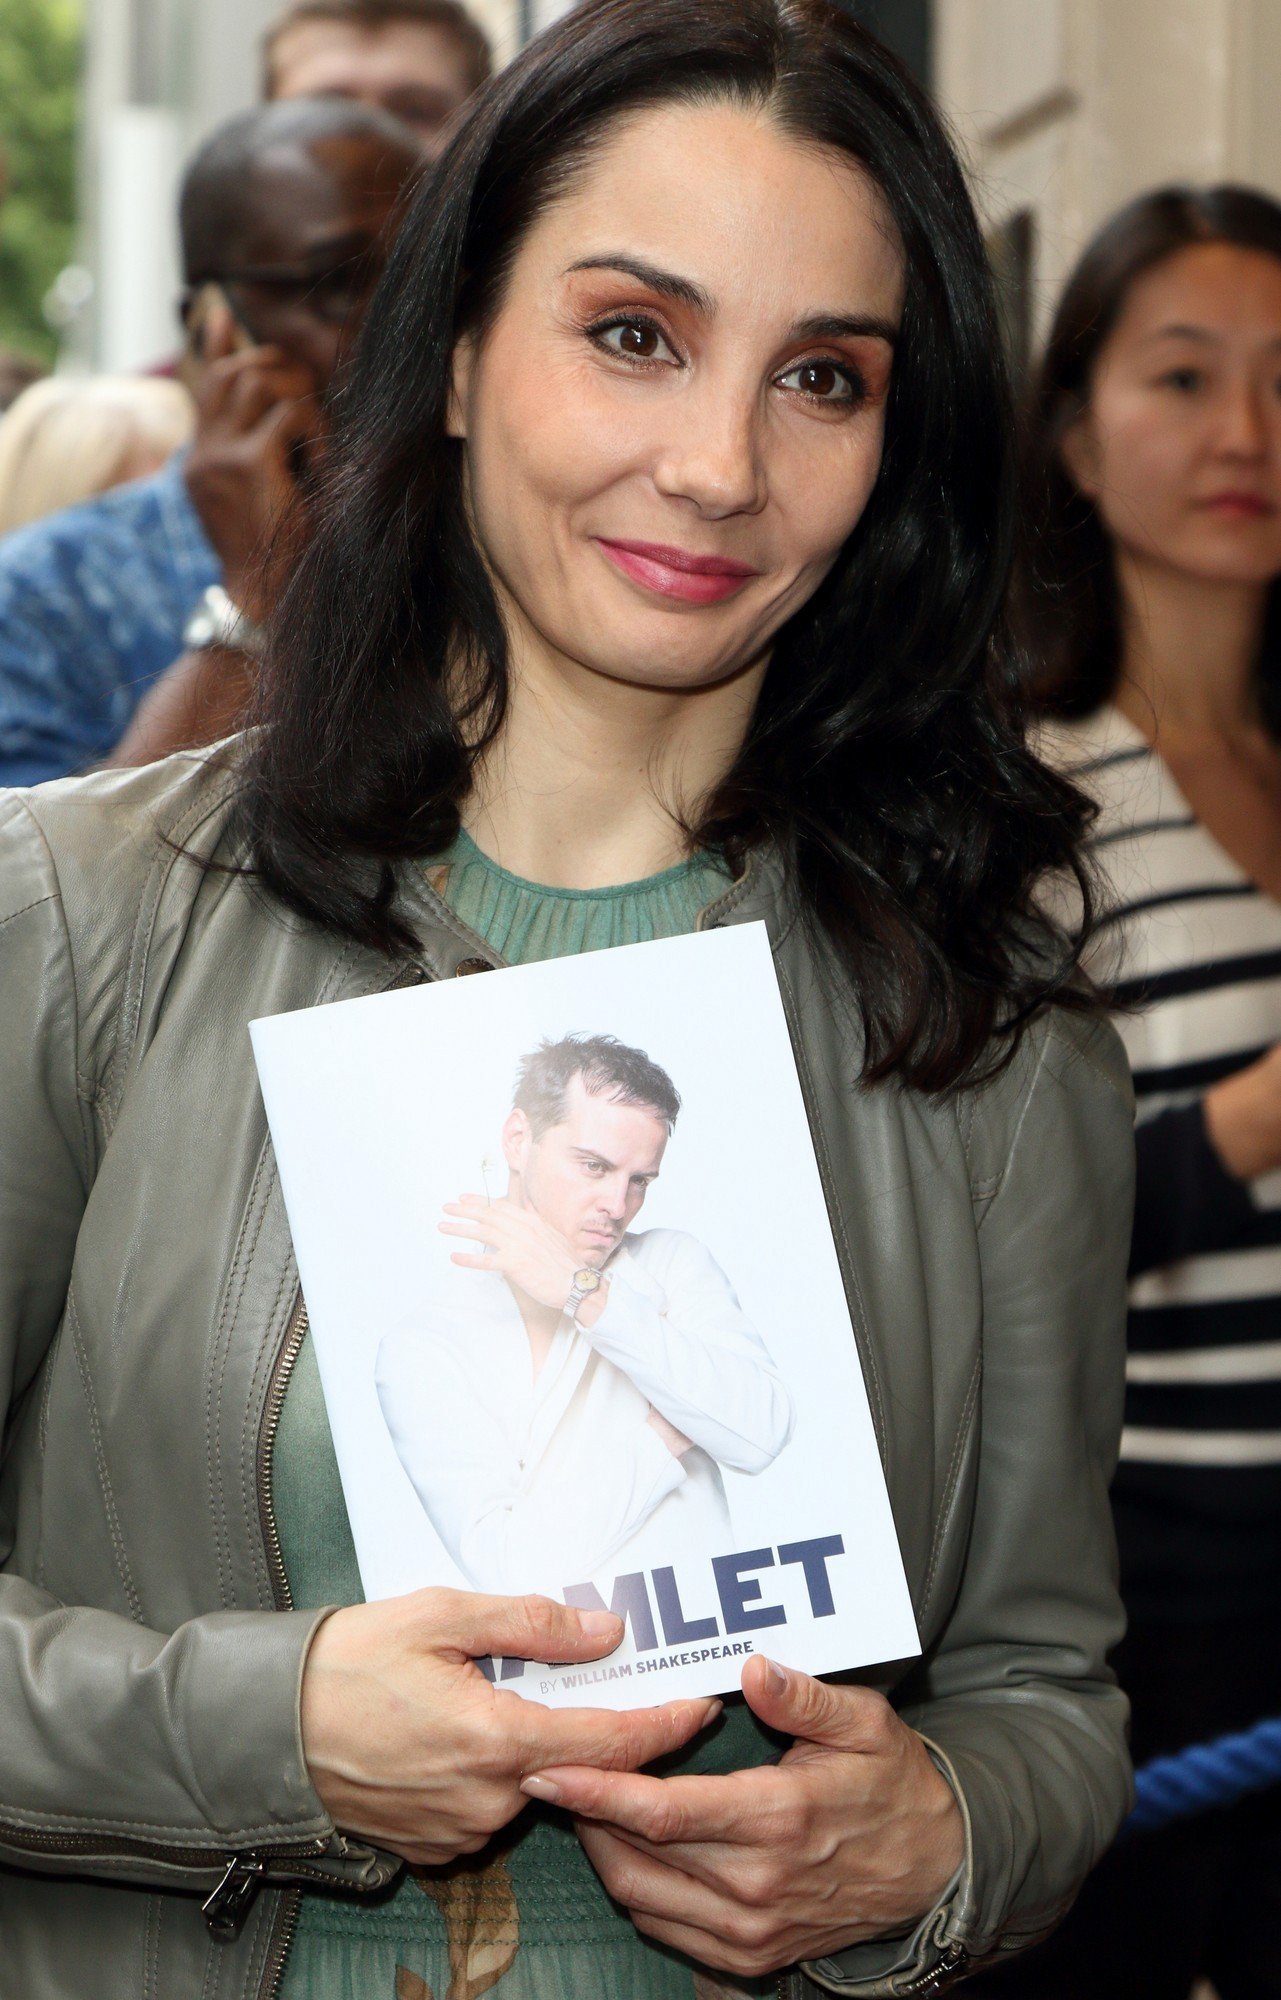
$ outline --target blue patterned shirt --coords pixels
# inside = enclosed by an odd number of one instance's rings
[[[93,501],[39,520],[0,539],[0,785],[27,785],[77,772],[106,755],[117,744],[146,691],[181,652],[184,626],[204,590],[221,579],[221,568],[187,492],[180,453],[156,475],[115,489]]]

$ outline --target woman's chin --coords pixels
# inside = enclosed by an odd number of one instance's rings
[[[737,652],[727,658],[702,656],[656,659],[653,653],[636,657],[633,634],[626,657],[601,655],[598,648],[593,648],[593,657],[584,662],[589,671],[617,684],[657,694],[693,694],[727,684],[743,672],[748,662]]]

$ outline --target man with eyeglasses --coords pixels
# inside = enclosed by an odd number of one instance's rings
[[[214,740],[238,725],[250,687],[260,634],[301,521],[335,386],[384,260],[398,204],[425,160],[417,134],[379,109],[338,97],[273,103],[232,120],[207,141],[188,168],[179,205],[184,271],[185,375],[196,394],[199,413],[194,444],[155,475],[0,540],[0,784],[34,784],[102,762],[142,763],[176,748]]]

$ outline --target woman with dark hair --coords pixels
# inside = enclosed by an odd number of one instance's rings
[[[1025,498],[1036,557],[1020,602],[1055,756],[1100,802],[1093,850],[1113,893],[1095,969],[1109,966],[1139,1098],[1138,1189],[1131,1273],[1127,1406],[1114,1499],[1130,1628],[1115,1663],[1132,1703],[1136,1761],[1251,1724],[1281,1708],[1281,880],[1281,206],[1256,192],[1222,187],[1154,191],[1119,213],[1082,256],[1055,317],[1032,409]],[[1125,1846],[1101,1868],[1062,1934],[992,1988],[1022,1994],[1183,2000],[1202,1976],[1227,2000],[1281,1993],[1274,1934],[1281,1909],[1281,1800],[1275,1792]]]
[[[1106,1497],[1119,1423],[1132,1108],[1118,1042],[1074,974],[1080,939],[1041,911],[1042,875],[1075,868],[1084,801],[1029,752],[1000,618],[1012,513],[1005,392],[982,246],[958,166],[931,110],[901,70],[829,0],[595,0],[543,36],[480,95],[406,221],[362,340],[314,534],[275,623],[255,730],[216,753],[13,796],[4,808],[0,1350],[9,1417],[0,1584],[0,1915],[8,1979],[25,1997],[131,1994],[660,1999],[744,1992],[928,1993],[1054,1925],[1126,1810],[1124,1704],[1103,1663],[1118,1630]],[[251,1017],[600,945],[758,919],[769,927],[921,1632],[922,1656],[825,1683],[752,1659],[740,1699],[621,1714],[544,1710],[484,1678],[477,1657],[599,1658],[622,1636],[612,1613],[437,1590],[364,1604],[245,1028]]]

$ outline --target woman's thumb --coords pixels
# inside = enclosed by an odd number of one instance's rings
[[[492,1654],[551,1662],[594,1659],[612,1652],[623,1639],[623,1619],[603,1609],[584,1610],[538,1595],[504,1597],[462,1592],[440,1593],[449,1600],[440,1635],[441,1643],[458,1647],[473,1658]]]
[[[859,1686],[833,1686],[758,1654],[745,1667],[742,1682],[744,1695],[753,1712],[767,1725],[800,1740],[846,1750],[872,1752],[882,1748],[897,1719],[885,1698],[873,1690]]]

